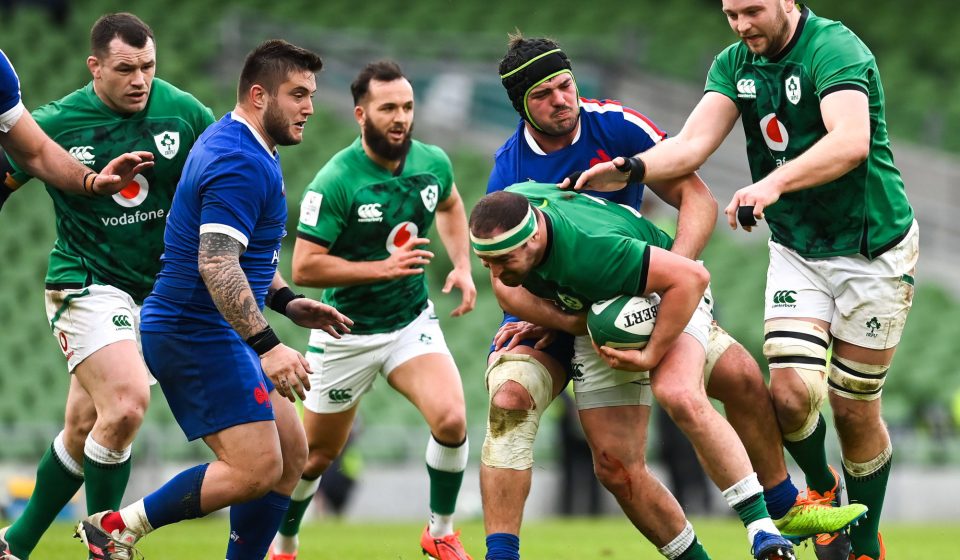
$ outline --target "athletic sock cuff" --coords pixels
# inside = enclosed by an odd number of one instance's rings
[[[65,446],[64,439],[64,431],[61,431],[56,437],[52,444],[52,452],[54,457],[61,467],[76,478],[83,479],[83,466],[71,457]]]
[[[114,450],[103,446],[94,440],[92,434],[88,434],[83,450],[86,458],[99,465],[109,466],[122,464],[129,460],[132,449],[132,445],[120,450]]]
[[[294,501],[303,501],[312,499],[319,487],[321,479],[321,476],[314,479],[301,478],[290,497]]]
[[[467,463],[469,451],[469,445],[467,437],[461,443],[456,446],[449,446],[440,442],[431,434],[426,450],[426,464],[433,469],[444,472],[459,473],[465,470]]]
[[[892,460],[892,445],[888,445],[877,457],[864,463],[856,463],[843,458],[843,466],[845,471],[851,476],[860,479],[867,479],[872,478],[881,474],[890,467]]]
[[[763,489],[758,480],[756,472],[750,474],[729,488],[723,491],[722,493],[727,502],[730,507],[734,507],[752,497],[762,494]]]
[[[674,560],[682,555],[693,543],[695,539],[695,533],[691,523],[687,521],[685,526],[678,536],[663,547],[657,550],[669,560]]]

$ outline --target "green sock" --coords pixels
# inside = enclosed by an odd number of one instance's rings
[[[37,469],[37,476],[35,489],[23,513],[7,531],[5,537],[13,554],[23,560],[27,559],[43,535],[63,508],[73,497],[83,484],[83,477],[70,472],[55,454],[53,444],[42,457]]]
[[[676,560],[710,560],[709,556],[695,535],[694,540],[691,544]]]
[[[878,538],[879,523],[892,462],[892,456],[878,470],[864,477],[856,477],[850,474],[844,465],[844,474],[850,503],[861,503],[869,508],[868,513],[860,521],[858,525],[850,527],[849,534],[853,550],[857,556],[866,555],[871,558],[878,559],[880,554],[880,548]]]
[[[810,488],[822,494],[833,489],[836,482],[833,473],[830,469],[826,457],[825,445],[826,426],[822,415],[819,415],[817,426],[812,434],[803,440],[793,442],[784,440],[783,444],[805,475],[807,484]]]
[[[292,500],[280,526],[278,531],[282,536],[292,537],[298,534],[303,518],[311,503],[314,496],[313,495],[303,500]]]
[[[115,511],[119,509],[131,473],[131,458],[120,463],[112,464],[105,464],[97,462],[84,455],[84,467],[87,507],[88,515],[107,510]]]
[[[769,517],[765,502],[761,492],[736,504],[733,507],[743,523],[745,527],[755,521]]]
[[[430,511],[442,515],[451,515],[455,512],[457,498],[461,487],[464,475],[464,471],[456,472],[449,472],[437,470],[427,465],[430,481]]]

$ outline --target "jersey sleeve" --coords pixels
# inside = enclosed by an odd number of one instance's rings
[[[817,94],[821,99],[830,92],[842,89],[857,89],[867,94],[870,78],[869,73],[874,70],[874,57],[865,45],[850,30],[836,22],[828,28],[830,32],[821,32],[816,43],[813,47],[811,66]]]
[[[486,192],[488,194],[503,190],[511,184],[503,176],[500,170],[500,166],[495,162],[493,169],[491,171],[488,181]]]
[[[301,203],[298,227],[298,237],[302,238],[329,248],[337,239],[346,226],[350,202],[342,185],[339,178],[330,176],[322,169],[305,190]]]
[[[738,100],[735,79],[736,74],[735,71],[736,66],[735,61],[735,46],[730,46],[715,57],[708,72],[706,83],[704,87],[705,92],[713,91],[719,93],[728,97],[736,103]]]
[[[440,147],[435,147],[436,152],[435,157],[434,172],[440,181],[440,187],[439,200],[444,201],[451,195],[454,182],[454,175],[452,163],[448,155]]]
[[[215,161],[204,174],[199,194],[200,198],[200,233],[219,233],[227,235],[237,240],[246,248],[261,214],[266,195],[264,186],[271,183],[269,173],[255,160],[242,154],[234,154]]]
[[[4,53],[0,50],[0,133],[7,133],[18,121],[25,110],[21,100],[20,83],[14,67]]]

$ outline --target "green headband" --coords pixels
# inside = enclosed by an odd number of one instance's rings
[[[530,206],[526,218],[518,225],[489,239],[479,238],[471,232],[470,237],[474,252],[481,257],[491,257],[506,254],[516,249],[528,241],[537,232],[537,216],[532,206]]]

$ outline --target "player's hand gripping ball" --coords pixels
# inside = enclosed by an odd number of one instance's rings
[[[653,293],[650,297],[623,295],[593,304],[588,312],[587,321],[588,332],[597,346],[606,346],[617,349],[639,349],[644,347],[650,339],[655,323],[660,304],[660,297]]]

